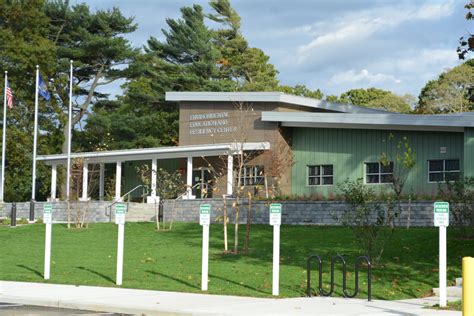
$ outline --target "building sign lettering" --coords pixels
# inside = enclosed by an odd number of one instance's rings
[[[231,133],[236,131],[237,127],[233,126],[229,126],[229,112],[217,112],[215,113],[195,114],[191,114],[189,118],[190,122],[189,125],[190,129],[189,131],[190,135],[205,135],[210,134]]]

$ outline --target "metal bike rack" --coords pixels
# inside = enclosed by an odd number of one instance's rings
[[[354,265],[355,273],[355,286],[354,293],[350,294],[347,290],[347,264],[343,255],[337,254],[331,258],[331,279],[330,288],[329,292],[325,292],[323,288],[322,271],[323,265],[321,257],[319,255],[313,254],[308,257],[307,262],[307,296],[310,297],[312,296],[311,287],[311,263],[314,258],[318,261],[318,273],[319,277],[318,288],[318,292],[320,296],[331,296],[334,292],[335,283],[334,280],[334,272],[335,264],[338,262],[342,263],[343,275],[343,294],[345,298],[353,298],[358,295],[359,289],[359,271],[361,263],[364,261],[367,263],[368,285],[368,301],[371,301],[371,284],[372,266],[368,256],[361,256],[357,257]]]

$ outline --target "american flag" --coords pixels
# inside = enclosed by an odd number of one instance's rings
[[[7,100],[7,104],[10,109],[12,108],[13,104],[13,95],[10,87],[7,84],[6,92]]]

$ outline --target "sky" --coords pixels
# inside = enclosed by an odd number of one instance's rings
[[[374,87],[389,90],[401,95],[408,93],[417,96],[427,81],[434,79],[443,71],[459,64],[456,52],[459,37],[474,31],[472,24],[464,19],[467,10],[463,8],[468,0],[429,1],[413,0],[272,0],[233,0],[232,4],[242,18],[242,31],[251,46],[260,48],[270,57],[270,61],[278,70],[280,83],[287,85],[303,84],[312,89],[320,88],[325,95],[338,95],[350,89]],[[127,37],[135,47],[142,47],[151,35],[163,40],[161,29],[166,28],[166,18],[180,18],[180,7],[201,4],[207,13],[211,11],[207,1],[161,0],[85,0],[93,10],[119,7],[125,16],[134,16],[139,29]],[[117,85],[108,88],[112,94],[121,93]]]

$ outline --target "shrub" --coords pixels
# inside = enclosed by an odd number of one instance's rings
[[[386,227],[389,221],[384,210],[381,205],[377,200],[373,189],[363,184],[362,178],[354,181],[348,180],[338,185],[339,189],[342,193],[343,198],[348,206],[338,217],[335,213],[335,217],[342,225],[351,229],[356,239],[359,243],[363,252],[368,255],[374,263],[379,261],[383,253],[385,244],[393,234],[393,228]]]

